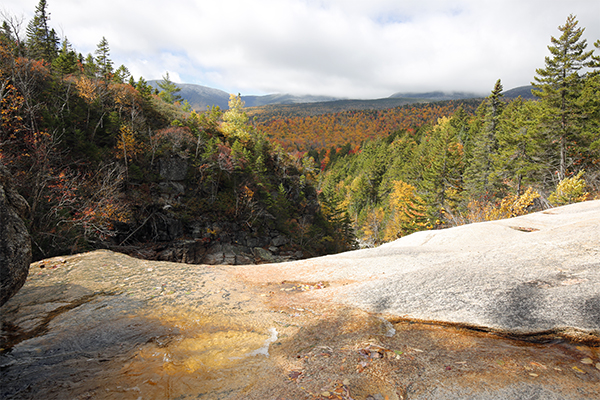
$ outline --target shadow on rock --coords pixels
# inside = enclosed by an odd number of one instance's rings
[[[506,330],[518,332],[528,328],[543,325],[550,322],[542,320],[540,309],[544,301],[543,294],[541,290],[531,283],[524,283],[510,289],[499,295],[488,310],[489,315],[492,322]]]

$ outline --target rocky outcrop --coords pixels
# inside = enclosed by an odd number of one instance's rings
[[[462,399],[597,399],[600,370],[598,347],[600,340],[600,200],[571,205],[521,217],[434,231],[420,232],[380,247],[288,263],[241,266],[195,265],[138,259],[104,250],[35,262],[24,288],[0,308],[0,399],[59,399],[198,398],[216,400],[299,398],[392,399],[433,400]],[[210,257],[216,262],[235,261],[239,248],[231,245],[201,245],[201,239],[182,242],[179,256]],[[237,246],[261,245],[252,249],[252,256],[268,259],[272,253],[261,244],[285,242],[273,236]],[[571,337],[578,343],[564,342]]]
[[[465,326],[476,326],[510,335],[533,335],[542,332],[553,332],[575,337],[579,340],[600,340],[600,199],[551,209],[515,218],[460,226],[447,229],[418,232],[378,247],[294,262],[265,265],[259,269],[247,267],[247,279],[263,282],[299,281],[344,283],[336,288],[315,292],[345,304],[372,312],[425,321],[439,321]]]
[[[199,238],[167,242],[145,253],[143,258],[165,261],[179,262],[191,264],[226,265],[247,265],[290,261],[304,258],[304,253],[299,250],[295,251],[286,246],[289,242],[288,239],[277,234],[272,238],[268,236],[260,238],[255,237],[248,233],[246,234],[239,234],[237,240],[226,238],[222,241]]]
[[[0,164],[0,306],[20,290],[25,282],[28,274],[32,256],[31,239],[22,218],[27,212],[29,207],[26,201],[16,191],[13,187],[9,172],[4,165]]]
[[[145,205],[145,213],[136,224],[118,223],[114,242],[106,245],[110,249],[144,259],[187,263],[192,264],[227,265],[243,265],[290,261],[308,257],[308,252],[303,252],[290,236],[275,228],[263,225],[259,228],[235,221],[215,220],[213,215],[205,216],[194,212],[184,206],[195,189],[185,180],[191,168],[187,159],[176,156],[158,158],[156,173],[158,178],[150,197],[151,202]],[[316,208],[306,209],[306,215],[302,216],[307,221],[311,221]],[[271,220],[276,217],[266,216]]]
[[[188,170],[188,160],[175,156],[170,158],[164,157],[159,160],[159,170],[160,176],[164,179],[168,181],[183,181],[186,177]]]

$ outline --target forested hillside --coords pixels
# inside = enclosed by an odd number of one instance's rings
[[[424,124],[434,122],[440,117],[451,115],[459,106],[471,113],[477,108],[480,101],[473,100],[456,100],[432,103],[418,103],[412,102],[403,106],[380,109],[371,109],[351,110],[329,113],[320,113],[318,106],[327,108],[335,107],[336,102],[329,102],[325,104],[312,104],[307,107],[278,107],[271,111],[263,110],[252,110],[250,115],[256,117],[256,125],[259,130],[282,145],[288,152],[301,151],[320,151],[331,148],[339,148],[347,144],[353,148],[365,140],[370,139],[385,137],[397,130],[413,130]]]
[[[46,1],[40,0],[33,18],[24,30],[17,18],[6,16],[0,32],[0,101],[2,124],[0,135],[0,161],[10,170],[19,191],[31,206],[27,224],[32,235],[35,259],[107,246],[140,256],[198,263],[204,253],[227,246],[239,263],[252,249],[262,247],[278,254],[292,254],[303,257],[351,249],[352,237],[345,224],[321,211],[311,175],[305,174],[301,164],[253,128],[244,113],[239,97],[231,97],[229,110],[223,113],[216,107],[198,115],[179,99],[178,89],[166,74],[157,91],[147,85],[144,79],[131,77],[126,66],[115,67],[110,57],[109,42],[101,37],[95,54],[79,55],[66,38],[61,41],[50,24]]]
[[[521,98],[505,101],[501,81],[497,81],[490,94],[472,116],[460,107],[449,117],[443,117],[431,124],[426,123],[415,129],[403,128],[386,137],[368,141],[354,151],[337,155],[321,175],[322,201],[332,208],[348,212],[358,237],[366,245],[375,245],[420,230],[516,216],[550,205],[559,205],[600,197],[600,56],[588,49],[575,17],[570,16],[565,25],[560,27],[561,37],[552,37],[544,67],[537,69],[533,84],[536,101],[526,101]],[[600,41],[593,44],[598,51]]]

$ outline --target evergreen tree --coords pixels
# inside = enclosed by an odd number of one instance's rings
[[[6,41],[7,43],[11,43],[15,42],[15,39],[12,33],[12,30],[8,22],[5,20],[0,28],[0,40]]]
[[[84,72],[85,75],[91,78],[95,78],[97,74],[99,69],[98,66],[95,61],[94,57],[90,54],[88,54],[82,63]]]
[[[422,181],[419,182],[419,188],[427,205],[427,213],[431,226],[441,227],[452,218],[452,213],[456,208],[462,189],[463,157],[463,146],[459,143],[456,130],[450,123],[449,118],[441,118],[428,137],[424,138],[420,144],[417,153],[417,159],[423,166]]]
[[[538,102],[530,101],[525,102],[520,96],[508,104],[503,112],[498,129],[498,138],[499,150],[495,160],[495,176],[504,181],[508,181],[518,196],[522,195],[526,186],[538,183],[543,180],[542,173],[547,169],[543,138],[539,132],[537,116],[541,107]]]
[[[138,81],[135,85],[136,90],[145,98],[148,99],[152,95],[153,89],[147,82],[143,77],[140,77]]]
[[[499,122],[504,106],[503,97],[502,93],[503,89],[500,78],[498,79],[489,97],[484,101],[480,107],[479,113],[482,120],[481,130],[475,133],[473,140],[473,146],[468,168],[466,170],[464,179],[466,192],[470,198],[487,201],[499,197],[501,188],[498,181],[494,179],[493,174],[495,170],[494,158],[498,150],[498,142],[497,138]]]
[[[31,58],[38,60],[44,60],[51,63],[58,54],[58,45],[59,41],[55,31],[49,27],[48,22],[51,16],[46,12],[47,5],[45,0],[40,0],[37,7],[33,18],[28,25],[26,30],[27,38],[27,47]]]
[[[114,73],[113,77],[113,81],[117,83],[123,83],[127,82],[132,78],[130,73],[127,67],[123,65],[121,65]]]
[[[542,122],[547,131],[549,143],[556,143],[554,168],[557,175],[557,180],[563,180],[567,174],[567,170],[572,167],[582,146],[580,142],[582,110],[578,103],[578,99],[584,82],[584,76],[580,74],[581,69],[593,65],[590,59],[594,51],[586,51],[587,41],[581,38],[585,29],[578,27],[578,20],[571,14],[564,25],[557,28],[563,33],[559,38],[551,37],[552,45],[548,46],[551,55],[545,58],[545,68],[536,69],[533,94],[540,98],[544,106]]]
[[[586,170],[586,181],[599,192],[600,190],[600,54],[596,55],[592,55],[592,61],[589,66],[593,69],[586,76],[580,96],[578,100],[578,106],[582,109],[583,118],[580,138],[581,142],[578,168]],[[597,51],[600,51],[600,39],[593,43]]]
[[[99,43],[95,52],[96,56],[96,64],[98,68],[98,74],[102,77],[108,80],[111,76],[113,72],[113,63],[110,57],[110,51],[108,42],[106,38],[102,36],[102,39]]]
[[[77,55],[66,38],[63,42],[61,50],[58,55],[54,60],[52,64],[54,70],[60,74],[65,75],[77,73],[79,69],[78,57]]]
[[[163,75],[163,80],[160,82],[158,82],[158,86],[163,90],[158,94],[165,102],[172,104],[176,102],[181,100],[181,96],[177,94],[181,89],[174,83],[170,79],[170,77],[167,71],[164,77]]]

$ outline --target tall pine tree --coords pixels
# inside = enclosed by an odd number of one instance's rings
[[[503,181],[507,182],[517,196],[522,196],[527,186],[536,185],[543,182],[543,173],[548,167],[546,163],[548,158],[544,152],[544,138],[540,135],[538,117],[541,106],[539,102],[525,101],[520,97],[508,103],[502,114],[499,124],[498,137],[499,150],[495,160],[495,176]]]
[[[416,153],[417,159],[423,166],[422,181],[419,182],[419,191],[427,205],[427,214],[431,227],[441,227],[452,220],[452,215],[456,208],[461,195],[462,187],[462,177],[464,165],[463,155],[464,157],[463,146],[459,141],[456,129],[450,122],[449,118],[444,117],[439,119],[437,124],[429,135],[422,140]]]
[[[30,57],[37,60],[44,60],[50,63],[58,56],[58,46],[59,40],[55,31],[49,27],[48,23],[50,16],[46,9],[48,8],[45,0],[40,0],[37,7],[33,18],[29,23],[26,30],[27,40],[27,47]]]
[[[573,14],[567,18],[565,25],[558,28],[562,33],[559,38],[551,37],[552,45],[548,46],[551,56],[545,57],[545,68],[536,69],[537,75],[532,83],[534,87],[533,94],[539,97],[544,107],[542,122],[548,136],[548,142],[554,144],[554,161],[553,169],[558,181],[563,180],[567,175],[568,170],[578,162],[578,154],[584,145],[581,141],[581,128],[582,110],[578,101],[584,82],[584,75],[579,72],[585,67],[592,66],[591,57],[594,51],[586,51],[587,41],[582,38],[585,29],[578,26],[578,22]]]
[[[465,173],[465,188],[468,195],[471,199],[489,201],[501,196],[501,184],[495,177],[494,173],[496,168],[495,163],[495,158],[498,151],[498,140],[497,138],[500,118],[504,107],[504,103],[502,99],[502,95],[503,87],[500,79],[498,79],[489,97],[484,100],[479,109],[479,115],[482,121],[481,128],[479,131],[474,133],[471,157],[469,161],[469,165]]]
[[[163,90],[158,95],[166,102],[172,104],[176,102],[181,100],[181,95],[177,94],[181,89],[177,85],[177,84],[171,81],[170,77],[167,71],[164,77],[163,75],[163,80],[160,82],[158,82],[158,86]]]
[[[110,79],[113,72],[113,63],[110,57],[110,50],[108,42],[106,38],[102,36],[102,39],[99,43],[95,52],[96,56],[96,64],[98,68],[98,72],[100,76],[107,80]]]
[[[72,48],[66,37],[62,44],[61,50],[58,55],[54,60],[52,64],[54,70],[60,74],[64,75],[73,74],[79,71],[79,63],[78,56]]]

